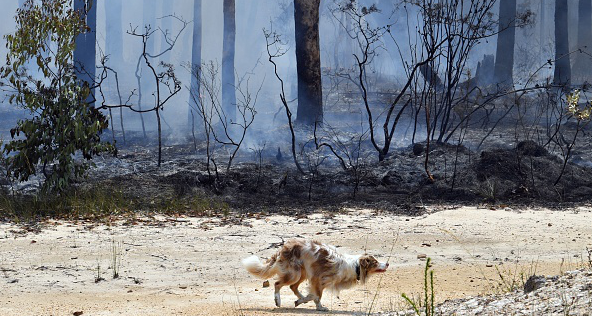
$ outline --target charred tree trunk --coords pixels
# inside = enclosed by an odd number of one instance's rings
[[[592,59],[590,55],[592,52],[592,0],[579,0],[578,11],[578,25],[577,46],[580,51],[576,54],[573,69],[573,75],[574,79],[578,84],[582,84],[590,80],[592,73]]]
[[[103,1],[105,11],[106,39],[106,52],[112,64],[120,65],[124,63],[123,50],[122,14],[123,10],[121,1]],[[124,125],[123,107],[119,107],[120,125],[124,144],[126,141]],[[115,138],[115,130],[113,126],[114,124],[112,117],[112,110],[108,109],[110,114],[113,137]],[[122,104],[123,101],[119,92],[118,82],[116,88],[118,92],[119,104]]]
[[[194,14],[193,27],[192,46],[191,69],[194,73],[201,65],[201,56],[202,34],[202,0],[194,0],[194,5],[193,10]],[[195,92],[190,92],[189,98],[188,119],[188,123],[191,129],[193,129],[194,119],[194,114],[191,112],[197,110],[197,104],[195,104],[196,99],[191,96],[191,94],[199,96],[200,90],[198,76],[192,75],[191,78],[190,89]]]
[[[318,122],[322,122],[323,113],[322,100],[321,67],[319,36],[319,16],[320,0],[294,0],[295,35],[296,47],[296,54],[298,81],[298,98],[297,121],[300,123],[311,126]]]
[[[514,58],[516,14],[516,0],[500,0],[499,9],[499,22],[495,66],[494,74],[496,83],[500,84],[504,87],[511,87],[513,84],[513,70]]]
[[[235,9],[235,0],[224,0],[223,5],[224,28],[222,67],[222,105],[227,118],[231,121],[236,121],[236,102],[235,79],[235,69],[234,65],[235,61],[235,42],[236,32]]]
[[[568,86],[570,85],[571,77],[571,72],[569,52],[568,27],[568,23],[567,19],[568,15],[568,5],[567,0],[555,0],[555,41],[556,59],[553,83],[557,85]]]
[[[445,87],[444,86],[441,79],[438,74],[432,67],[429,63],[427,63],[420,66],[419,69],[425,81],[429,83],[429,85],[437,90],[441,90]]]
[[[91,87],[95,81],[96,55],[96,28],[97,8],[96,4],[86,0],[74,0],[74,9],[82,13],[82,16],[86,19],[86,23],[91,30],[86,33],[80,34],[76,39],[76,48],[74,52],[74,61],[76,68],[76,72],[78,79],[86,81]],[[90,100],[94,94],[94,88],[89,99]]]

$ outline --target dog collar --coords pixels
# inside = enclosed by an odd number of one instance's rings
[[[360,265],[358,264],[356,264],[355,270],[356,272],[358,282],[360,279]]]

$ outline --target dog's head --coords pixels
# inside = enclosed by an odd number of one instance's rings
[[[360,268],[359,279],[364,284],[368,277],[372,275],[372,274],[385,272],[389,265],[388,263],[382,263],[380,262],[372,256],[368,255],[364,255],[359,258],[358,263]]]

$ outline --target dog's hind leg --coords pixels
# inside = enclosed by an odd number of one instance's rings
[[[316,309],[319,311],[327,311],[329,310],[321,305],[320,301],[322,296],[323,288],[320,282],[320,280],[316,279],[312,279],[311,282],[310,292],[306,297],[300,298],[295,302],[295,306],[306,303],[310,301],[314,301],[316,305]]]
[[[311,281],[311,293],[313,297],[313,301],[314,301],[316,305],[316,309],[319,311],[328,311],[328,308],[325,307],[320,303],[324,287],[320,279],[314,279],[312,280]]]
[[[320,303],[321,296],[315,293],[311,293],[304,297],[300,298],[296,301],[295,302],[295,307],[300,306],[298,305],[306,303],[310,301],[314,301],[316,306],[317,311],[327,311],[329,310]]]
[[[281,288],[286,284],[284,284],[280,281],[276,281],[275,284],[274,300],[277,307],[281,307],[281,301],[280,292]]]
[[[297,275],[293,274],[285,274],[281,276],[279,280],[275,282],[275,291],[274,295],[275,303],[277,307],[281,307],[281,302],[280,291],[283,286],[290,285],[297,283],[300,279],[300,273],[297,273]]]

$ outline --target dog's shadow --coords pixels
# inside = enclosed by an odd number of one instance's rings
[[[246,308],[242,309],[243,311],[256,313],[257,312],[265,312],[269,313],[270,312],[280,314],[296,314],[309,315],[313,314],[322,315],[360,315],[360,312],[348,311],[333,310],[325,311],[317,311],[316,309],[298,308],[286,308],[282,307],[280,308],[269,309],[261,308]]]

